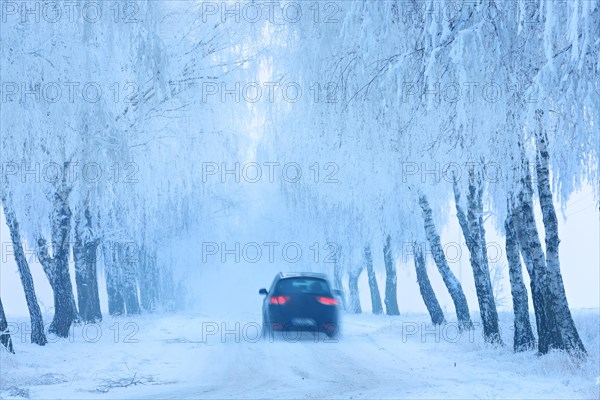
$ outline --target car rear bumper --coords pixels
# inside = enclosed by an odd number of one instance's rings
[[[339,325],[337,315],[332,315],[327,318],[316,318],[308,316],[288,316],[276,318],[267,323],[269,329],[276,331],[297,332],[301,331],[320,332],[324,333],[330,336],[335,335],[339,329]]]

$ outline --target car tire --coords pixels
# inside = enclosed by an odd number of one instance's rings
[[[261,332],[263,340],[264,339],[269,339],[273,337],[273,329],[271,325],[266,323],[263,320]]]
[[[326,330],[324,331],[328,338],[333,339],[337,337],[339,333],[339,327],[340,326],[336,325],[336,328],[332,330]]]

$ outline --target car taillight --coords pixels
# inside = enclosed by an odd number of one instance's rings
[[[274,296],[269,299],[269,300],[271,304],[283,305],[284,304],[290,300],[290,297],[288,296]]]
[[[326,305],[337,305],[338,303],[338,301],[336,299],[328,297],[318,296],[316,298],[319,303]]]

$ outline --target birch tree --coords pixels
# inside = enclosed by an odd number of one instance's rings
[[[399,311],[397,299],[397,279],[395,261],[392,256],[391,243],[391,239],[390,235],[387,235],[385,241],[384,248],[384,259],[386,274],[386,284],[385,295],[386,315],[399,315]]]
[[[545,233],[546,255],[545,260],[547,271],[547,281],[551,311],[555,317],[562,343],[561,348],[573,353],[587,354],[585,348],[579,336],[569,309],[560,268],[559,255],[559,247],[558,222],[553,201],[553,195],[550,187],[549,168],[549,155],[547,146],[548,136],[543,124],[543,112],[539,109],[536,113],[537,126],[536,135],[536,166],[539,200],[542,212]]]
[[[529,303],[527,290],[523,280],[522,267],[515,223],[514,208],[509,200],[508,205],[509,209],[505,223],[505,227],[506,245],[505,246],[509,269],[509,274],[514,314],[514,331],[513,348],[515,352],[526,351],[534,348],[536,343],[531,326],[529,314]]]
[[[47,343],[43,319],[39,305],[31,272],[23,246],[24,242],[22,238],[18,221],[10,200],[10,194],[4,192],[2,196],[2,206],[11,237],[12,247],[13,252],[21,280],[30,317],[31,327],[31,342],[42,346]]]
[[[445,256],[439,235],[433,222],[432,211],[426,198],[421,195],[419,200],[419,204],[421,208],[423,217],[426,236],[430,246],[435,263],[449,292],[455,307],[457,317],[460,329],[472,329],[473,325],[471,321],[467,301],[462,288],[461,284],[450,269]]]
[[[429,279],[427,271],[425,258],[421,246],[415,242],[413,246],[414,261],[417,279],[421,295],[423,299],[433,324],[438,325],[444,324],[446,321],[443,313]]]
[[[370,245],[366,245],[364,249],[364,255],[366,267],[371,298],[372,310],[373,314],[379,314],[383,313],[383,309],[381,301],[381,298],[376,277],[375,272],[373,266],[373,260]]]
[[[0,344],[7,350],[11,353],[15,353],[14,352],[12,341],[10,334],[8,331],[8,322],[7,322],[4,310],[1,299],[0,300]]]

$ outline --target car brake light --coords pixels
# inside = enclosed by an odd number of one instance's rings
[[[269,301],[270,301],[271,304],[275,304],[282,305],[289,301],[290,297],[288,296],[273,296],[275,297],[271,297]]]
[[[337,305],[338,303],[338,301],[336,299],[328,297],[318,296],[316,298],[319,303],[326,305]]]

